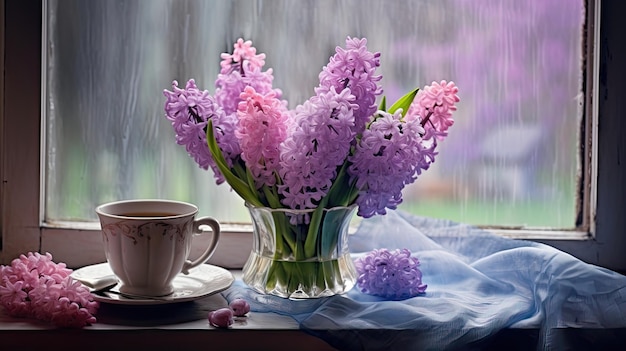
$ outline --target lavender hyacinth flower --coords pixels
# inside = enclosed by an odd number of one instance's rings
[[[362,133],[371,116],[377,111],[376,96],[382,94],[382,88],[376,83],[382,79],[382,75],[375,75],[376,68],[380,66],[380,52],[374,53],[367,50],[367,40],[347,37],[346,42],[346,48],[337,47],[335,55],[330,58],[328,65],[324,67],[321,73],[319,74],[320,84],[315,91],[318,94],[329,91],[332,86],[337,91],[341,91],[345,88],[349,88],[351,92],[355,97],[355,102],[359,108],[354,112],[355,118],[355,125],[353,130],[357,135]]]
[[[323,92],[311,98],[296,108],[293,125],[289,136],[281,145],[280,175],[284,183],[278,187],[284,197],[283,204],[292,209],[306,209],[315,208],[320,200],[327,194],[337,173],[337,167],[343,164],[350,151],[351,142],[355,136],[353,129],[355,121],[354,111],[358,106],[354,104],[355,97],[351,94],[349,89],[344,89],[338,94],[332,86],[328,92]]]
[[[422,273],[418,267],[420,263],[417,258],[411,256],[411,252],[407,249],[398,249],[392,252],[384,248],[371,251],[354,262],[358,274],[357,285],[361,292],[394,300],[404,299],[416,296],[424,293],[428,285],[422,284]]]
[[[163,94],[166,98],[165,107],[166,118],[170,121],[176,133],[176,142],[185,147],[189,154],[203,170],[211,167],[215,175],[217,184],[224,183],[224,178],[215,163],[207,145],[206,128],[209,118],[213,119],[216,129],[221,130],[228,129],[231,123],[226,119],[222,110],[207,90],[201,91],[197,86],[194,80],[190,78],[184,89],[178,87],[178,82],[173,80],[172,91],[164,90]],[[228,153],[237,152],[238,146],[229,145],[223,133],[216,133],[218,142],[223,144]]]
[[[378,111],[378,116],[364,132],[361,139],[357,145],[354,154],[349,157],[350,165],[347,171],[359,190],[359,195],[356,202],[359,206],[358,215],[367,218],[377,214],[386,214],[386,208],[395,209],[402,201],[402,190],[406,184],[412,183],[416,178],[416,174],[422,165],[430,163],[424,157],[429,157],[428,150],[422,147],[421,142],[424,130],[419,123],[407,123],[402,120],[402,110],[400,109],[393,114],[382,111]]]

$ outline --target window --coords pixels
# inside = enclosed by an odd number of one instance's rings
[[[336,45],[344,45],[346,34],[367,37],[369,50],[381,52],[381,84],[389,101],[395,101],[403,93],[441,79],[454,80],[460,88],[461,101],[450,137],[440,144],[438,161],[405,191],[401,208],[416,213],[483,225],[574,229],[575,219],[578,129],[582,118],[582,43],[585,14],[583,1],[559,0],[521,2],[493,1],[404,1],[389,3],[376,0],[329,0],[295,3],[289,0],[259,1],[89,1],[52,0],[47,3],[47,35],[45,76],[46,154],[45,221],[95,220],[94,206],[120,198],[163,197],[195,202],[202,210],[226,221],[249,221],[241,200],[225,186],[215,186],[211,172],[202,171],[174,141],[174,132],[163,116],[163,89],[170,89],[171,81],[194,78],[200,87],[213,92],[222,52],[230,52],[237,37],[251,39],[259,51],[266,53],[266,67],[274,68],[274,85],[293,108],[313,94],[321,67],[327,63]]]
[[[71,259],[61,258],[76,265],[88,263],[89,260],[99,255],[100,246],[90,246],[95,233],[88,230],[68,231],[66,229],[69,220],[89,220],[93,206],[97,203],[110,200],[105,197],[110,195],[112,198],[141,196],[152,193],[154,196],[177,197],[177,196],[193,196],[195,194],[207,199],[210,196],[221,199],[228,195],[227,187],[223,186],[209,190],[208,186],[213,182],[211,173],[196,169],[192,161],[184,154],[184,150],[174,144],[172,131],[161,127],[168,124],[160,116],[162,116],[162,102],[160,92],[163,88],[168,88],[170,79],[178,79],[180,82],[194,76],[206,89],[210,89],[216,72],[211,70],[217,69],[204,61],[192,60],[186,68],[180,62],[183,58],[182,56],[173,56],[176,64],[168,65],[174,67],[172,73],[155,70],[154,66],[134,64],[138,58],[129,53],[133,52],[149,57],[148,53],[153,51],[142,52],[148,45],[166,45],[158,42],[158,37],[173,36],[178,39],[177,28],[183,27],[182,32],[185,33],[185,28],[204,28],[208,24],[198,18],[203,15],[212,16],[217,23],[227,16],[216,16],[215,13],[237,13],[237,2],[231,2],[226,5],[221,2],[209,7],[206,2],[179,1],[179,2],[119,2],[120,6],[127,6],[122,15],[147,14],[143,19],[144,21],[122,21],[115,28],[107,27],[111,31],[104,35],[103,42],[107,44],[101,47],[90,47],[95,42],[87,39],[71,36],[78,32],[61,26],[48,33],[48,38],[54,38],[55,35],[65,38],[63,41],[48,41],[43,49],[51,63],[67,67],[75,65],[78,72],[85,63],[81,63],[71,56],[62,56],[64,45],[74,45],[82,49],[72,49],[78,54],[88,56],[89,70],[84,69],[82,75],[66,74],[67,72],[59,70],[52,74],[48,66],[43,71],[50,75],[48,82],[51,82],[49,85],[42,81],[38,73],[38,63],[15,58],[35,52],[40,55],[42,49],[37,38],[39,34],[36,27],[20,33],[21,37],[17,39],[14,32],[19,19],[29,23],[41,23],[42,12],[33,5],[17,5],[12,3],[6,3],[6,13],[15,13],[15,16],[6,15],[5,52],[6,53],[5,70],[7,71],[4,86],[3,162],[2,167],[3,180],[3,246],[1,259],[8,259],[26,248],[33,249],[52,250],[53,247],[56,252],[51,251],[56,256],[67,255]],[[447,192],[450,188],[457,194],[465,194],[467,191],[482,191],[486,194],[493,191],[499,199],[491,204],[491,214],[486,216],[487,221],[480,224],[510,224],[510,229],[527,226],[535,233],[542,233],[536,230],[535,227],[565,228],[567,230],[584,223],[587,216],[580,211],[578,220],[575,216],[576,194],[592,195],[593,191],[579,191],[576,174],[571,172],[578,166],[575,161],[578,156],[577,138],[574,137],[578,134],[577,124],[574,124],[575,127],[563,127],[558,121],[553,130],[563,135],[557,138],[547,136],[547,141],[552,149],[555,144],[565,144],[564,150],[569,150],[565,156],[541,161],[554,166],[555,162],[570,165],[562,167],[562,164],[551,170],[569,169],[564,178],[550,174],[550,170],[533,175],[531,178],[548,178],[550,181],[537,192],[542,196],[557,194],[558,196],[542,202],[548,205],[537,213],[542,213],[551,207],[558,208],[557,212],[549,213],[545,222],[530,223],[526,220],[502,218],[499,213],[507,202],[517,202],[511,199],[521,198],[520,208],[513,207],[506,212],[523,212],[533,200],[528,198],[530,192],[520,191],[521,184],[525,184],[518,175],[495,177],[488,181],[483,175],[476,178],[479,179],[478,186],[462,187],[463,182],[446,185],[440,188]],[[300,51],[309,54],[312,52],[320,53],[319,68],[332,53],[334,46],[341,44],[346,32],[358,31],[368,38],[371,49],[383,52],[383,69],[391,70],[381,72],[385,77],[382,84],[390,98],[395,89],[390,89],[388,76],[394,77],[393,67],[402,69],[401,73],[411,72],[418,82],[412,84],[427,85],[432,79],[452,79],[461,85],[457,76],[445,72],[448,67],[460,64],[463,60],[459,59],[457,63],[445,61],[441,64],[427,62],[429,55],[414,57],[407,55],[415,50],[408,45],[418,40],[409,36],[407,42],[395,46],[395,51],[388,47],[382,47],[389,44],[385,37],[378,41],[373,30],[371,35],[361,27],[348,27],[345,30],[339,30],[338,36],[325,38],[324,43],[332,46],[311,51]],[[176,159],[181,161],[173,161],[177,169],[184,169],[186,179],[202,184],[202,188],[182,187],[183,195],[172,196],[171,193],[158,193],[154,189],[142,188],[142,181],[130,186],[134,180],[154,177],[153,166],[139,164],[136,167],[140,176],[126,174],[115,152],[110,152],[107,149],[112,144],[130,145],[136,133],[151,135],[151,138],[143,138],[144,149],[162,148],[167,155],[175,155]],[[510,14],[504,8],[491,8],[488,12],[502,15],[493,21],[484,19],[487,13],[478,10],[475,13],[454,7],[448,12],[437,11],[435,2],[416,2],[420,6],[419,12],[434,23],[442,22],[447,17],[463,13],[463,19],[454,21],[457,26],[465,25],[471,18],[479,24],[475,30],[480,31],[484,36],[495,35],[494,27],[511,18],[519,19],[519,14],[530,14],[531,18],[539,20],[540,2],[530,2],[533,6],[514,5],[519,6]],[[243,33],[227,33],[216,36],[215,43],[210,41],[201,45],[202,40],[198,37],[202,31],[186,31],[188,35],[185,40],[174,40],[168,44],[170,46],[153,49],[164,54],[154,58],[153,61],[166,60],[176,53],[198,51],[200,57],[207,55],[207,60],[217,60],[217,53],[229,50],[231,44],[238,36],[246,36],[246,31],[252,31],[258,23],[255,23],[255,17],[240,19]],[[416,183],[416,189],[429,180],[428,176],[440,181],[439,174],[452,174],[457,179],[471,178],[467,172],[469,163],[481,166],[483,168],[471,171],[479,175],[491,166],[489,162],[469,162],[469,157],[463,167],[454,170],[455,154],[466,152],[465,144],[475,141],[471,138],[456,141],[461,144],[455,146],[454,133],[472,135],[472,127],[463,126],[463,118],[468,120],[469,116],[457,115],[457,128],[451,132],[451,136],[442,145],[446,144],[446,149],[443,148],[435,165],[442,169],[431,169]],[[78,141],[68,148],[67,144],[75,133],[57,132],[50,131],[61,123],[60,113],[75,119],[75,123],[87,125],[87,129],[102,131],[97,122],[85,117],[92,107],[103,101],[105,106],[117,106],[118,110],[99,108],[94,112],[108,114],[107,119],[120,114],[119,111],[134,116],[121,123],[111,123],[115,134],[98,135],[97,133],[89,137],[77,137]],[[564,94],[571,99],[565,103],[567,107],[564,107],[569,112],[564,114],[567,118],[578,118],[583,116],[581,108],[582,105],[591,111],[592,75],[581,77],[577,74],[572,84],[561,90],[564,85],[559,83],[555,88],[546,90],[541,96]],[[43,167],[49,176],[52,170],[59,172],[58,177],[46,178],[46,189],[55,189],[58,199],[48,199],[45,207],[46,211],[40,210],[38,205],[40,184],[38,174],[39,163],[32,160],[38,159],[38,148],[33,147],[39,141],[38,126],[39,108],[46,109],[51,122],[46,125],[46,129],[42,131],[47,136],[47,143],[53,152],[47,158]],[[114,8],[107,7],[105,2],[89,2],[89,3],[64,1],[64,6],[67,6],[65,13],[56,8],[57,11],[52,13],[57,17],[51,20],[63,19],[64,26],[71,27],[71,17],[81,13],[81,22],[96,25],[98,22],[114,16]],[[531,128],[511,131],[507,127],[508,120],[500,120],[491,124],[504,128],[488,132],[493,135],[480,138],[486,145],[483,150],[488,152],[479,156],[484,158],[495,157],[496,161],[514,170],[505,170],[510,174],[519,174],[519,169],[515,170],[516,165],[506,155],[488,155],[495,147],[489,147],[491,141],[496,144],[508,135],[519,135],[514,133],[522,133],[525,138],[515,138],[516,139],[529,139],[531,142],[537,132]],[[599,252],[605,252],[607,250],[599,248],[612,237],[607,230],[607,237],[602,237],[599,227],[595,238],[581,242],[566,241],[557,243],[569,250],[579,250],[573,247],[587,247],[582,250],[579,257],[600,263],[606,262],[605,265],[615,265],[617,261],[611,258],[597,257]],[[271,49],[271,39],[280,34],[270,33],[265,41],[252,38],[262,52],[268,55],[268,66],[275,68],[276,85],[287,91],[297,91],[285,88],[286,84],[277,82],[281,73],[279,67],[288,67],[288,62],[294,61],[285,55],[281,51]],[[525,118],[535,122],[543,116],[542,103],[534,106],[528,100],[517,100],[508,109],[514,110],[511,115],[518,118],[510,123],[517,127],[527,127]],[[119,193],[117,190],[89,186],[86,184],[94,180],[92,178],[107,177],[106,171],[125,180],[119,184],[127,186],[137,193]],[[541,68],[544,62],[557,53],[539,50],[532,55],[534,66],[523,72],[530,72],[531,78],[540,81],[543,79]],[[133,47],[130,43],[132,35],[124,36],[119,31],[131,28],[131,34],[138,31],[156,31],[156,37],[149,43],[142,41],[140,48]],[[344,15],[357,13],[365,18],[372,16],[367,22],[373,23],[385,16],[373,17],[366,9],[368,6],[345,6],[331,12]],[[586,5],[586,20],[594,19],[594,15],[598,13],[592,1],[590,4],[580,4],[581,7],[575,9],[577,16],[567,16],[568,18],[576,18],[578,23],[569,23],[578,27],[582,27],[581,6]],[[425,46],[432,50],[431,54],[441,54],[444,49],[434,44],[451,41],[455,34],[446,33],[445,37],[429,42],[419,43],[417,49]],[[133,84],[142,84],[150,80],[157,87],[154,91],[134,90],[129,98],[123,97],[122,91]],[[288,2],[273,13],[266,2],[252,11],[256,16],[266,11],[270,15],[281,16],[282,11],[289,11]],[[553,39],[569,43],[564,46],[568,50],[582,50],[581,41],[588,36],[575,36],[569,40]],[[66,246],[66,240],[75,240],[83,247],[83,255],[77,260]],[[582,155],[583,179],[588,181],[587,176],[592,168],[589,164],[587,155],[591,153],[587,143]],[[369,9],[376,15],[393,10],[394,5],[382,5],[381,2],[373,2]],[[465,207],[458,207],[456,211],[459,212],[470,212],[474,208],[479,208],[471,201],[465,198],[452,198],[452,203],[466,201]],[[463,109],[473,111],[472,114],[480,114],[475,107],[470,108],[467,106],[478,103],[469,95],[462,97],[467,105],[463,106]],[[612,172],[602,173],[602,158],[598,161],[599,177],[602,177],[602,174],[614,181],[621,179],[620,176]],[[494,96],[507,99],[521,92],[498,89]],[[292,70],[303,73],[317,75],[319,69],[313,69],[310,64],[304,67],[296,67]],[[31,118],[22,122],[18,129],[11,117],[18,113]],[[92,92],[74,89],[88,79],[90,85],[96,87]],[[136,106],[145,99],[156,99],[155,102],[149,102],[149,108],[141,111],[136,110]],[[385,55],[402,57],[397,65],[385,64]],[[44,94],[46,98],[43,102],[39,101],[37,86],[43,83],[47,90]],[[424,211],[423,204],[431,204],[435,202],[424,200],[415,204],[420,214],[432,215]],[[605,108],[606,118],[600,105],[600,120],[612,123],[610,111]],[[85,6],[103,6],[91,14],[95,17],[89,17],[89,12],[80,12]],[[166,5],[165,9],[176,7],[183,10],[176,14],[172,11],[165,13],[155,3]],[[563,66],[580,71],[581,62],[566,62]],[[305,92],[288,97],[290,101],[301,101],[307,97]],[[105,82],[106,76],[120,73],[120,78],[129,79]],[[161,139],[171,139],[162,146],[150,143],[154,141],[153,135]],[[306,27],[308,18],[289,17],[295,22]],[[609,215],[610,205],[603,205],[608,211],[603,218],[608,219],[609,224],[621,219],[615,219]],[[585,57],[590,60],[596,57],[591,52],[578,52],[579,57]],[[515,73],[510,67],[501,67],[507,73],[495,78],[510,77],[509,75]],[[88,144],[96,145],[99,150],[97,154],[86,150],[85,145]],[[608,196],[615,205],[623,203],[623,200],[613,194]],[[507,54],[512,56],[518,52],[512,47],[514,42],[510,40]],[[593,122],[588,118],[582,130],[588,133]],[[514,179],[513,185],[501,184],[496,179]],[[9,68],[19,68],[29,74],[20,76]],[[537,163],[542,149],[531,152]],[[77,225],[75,221],[69,223],[70,227],[88,229],[90,227]],[[121,157],[133,157],[138,154],[133,152],[121,153]],[[303,43],[294,43],[294,51],[297,52],[298,45],[310,45],[310,40]],[[12,151],[18,142],[23,142],[19,153]],[[86,169],[99,170],[90,176],[82,172]],[[594,33],[594,21],[586,26],[590,33]],[[49,9],[43,14],[45,17],[50,13],[50,6],[55,5],[54,1],[47,3]],[[515,111],[528,109],[531,113],[519,115]],[[171,32],[158,32],[169,24]],[[286,81],[295,74],[287,72],[283,78]],[[155,18],[163,19],[163,16],[172,16],[166,21],[154,21]],[[125,68],[121,62],[130,61],[132,67]],[[465,92],[481,86],[471,85],[471,88],[462,88]],[[489,66],[489,61],[481,61],[480,67]],[[10,183],[22,185],[19,192]],[[535,26],[527,26],[522,29],[528,31],[535,29]],[[543,89],[543,86],[531,85],[530,89]],[[169,184],[182,183],[177,175],[176,181],[170,181]],[[45,213],[45,224],[41,228],[39,224],[43,219],[43,213]],[[479,43],[469,41],[468,46],[479,46]],[[520,33],[507,31],[506,35],[513,36]],[[406,28],[398,28],[397,38]],[[90,79],[89,74],[99,76],[100,79]],[[96,33],[89,32],[81,34],[87,37]],[[582,227],[585,236],[590,228]],[[152,156],[143,156],[138,158],[149,160]],[[89,201],[77,200],[84,195]],[[305,85],[311,90],[315,83]],[[503,63],[515,63],[511,58]],[[63,206],[70,205],[70,210],[62,209]],[[231,220],[238,220],[245,217],[232,217]],[[489,210],[482,209],[479,213],[488,213]],[[101,191],[104,197],[98,197],[97,192]],[[553,232],[548,233],[548,237],[554,238]],[[618,140],[615,134],[606,138],[614,137],[614,141]],[[164,180],[169,177],[157,174]],[[617,133],[619,128],[607,133]],[[314,11],[310,18],[317,18]],[[61,156],[73,156],[62,160]],[[232,4],[232,9],[223,8]],[[32,94],[23,94],[24,91],[32,92]],[[412,14],[410,20],[417,20]],[[434,186],[429,186],[428,189],[437,189]],[[526,43],[538,44],[530,40]],[[399,89],[407,89],[399,84]],[[450,152],[446,157],[443,151]],[[50,30],[49,25],[42,28]],[[21,88],[17,94],[16,86]],[[207,195],[216,191],[216,195]],[[230,27],[225,24],[220,25],[223,27]],[[241,204],[234,199],[237,206]],[[603,16],[607,11],[603,8]],[[487,129],[479,131],[487,133]],[[604,7],[613,5],[602,4]],[[590,202],[588,197],[583,200]],[[318,7],[323,8],[323,2]],[[310,28],[315,28],[313,22]],[[56,123],[56,126],[51,126],[51,123]],[[597,210],[600,211],[600,201]],[[452,1],[445,2],[447,4],[453,3]],[[411,63],[412,58],[417,61]],[[453,165],[446,165],[450,161]],[[109,49],[113,47],[117,48],[114,50]],[[107,57],[113,61],[107,61]],[[271,62],[271,58],[277,61]],[[79,154],[87,153],[87,156]],[[507,114],[502,111],[498,113]]]

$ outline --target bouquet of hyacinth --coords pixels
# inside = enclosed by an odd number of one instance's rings
[[[291,110],[281,97],[283,92],[273,87],[273,73],[271,69],[263,70],[266,55],[257,53],[251,42],[240,39],[235,43],[233,53],[222,53],[221,70],[215,82],[215,94],[200,89],[192,78],[183,89],[174,80],[172,91],[165,90],[165,112],[175,131],[177,143],[185,146],[190,156],[204,169],[212,168],[217,184],[227,182],[250,206],[312,211],[289,218],[289,222],[280,224],[280,234],[276,239],[276,258],[294,257],[299,260],[320,255],[317,239],[322,230],[324,210],[340,206],[357,206],[357,215],[365,217],[386,213],[386,209],[394,209],[402,202],[402,188],[414,181],[435,160],[437,143],[445,137],[453,123],[452,114],[456,109],[458,87],[452,82],[434,82],[420,90],[414,89],[389,106],[382,96],[381,78],[375,71],[380,65],[380,54],[367,51],[367,40],[347,37],[345,48],[339,47],[321,72],[314,96]],[[302,279],[286,278],[283,269],[269,283],[291,284],[280,279]],[[299,269],[300,275],[321,275],[317,272]],[[302,234],[303,225],[307,232]]]

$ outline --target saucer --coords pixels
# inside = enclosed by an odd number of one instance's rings
[[[128,297],[119,293],[119,283],[109,290],[92,294],[94,300],[104,303],[131,305],[153,305],[184,302],[194,300],[223,291],[231,286],[235,279],[231,272],[223,268],[207,264],[203,264],[190,270],[188,275],[180,274],[173,280],[174,291],[172,294],[162,297],[149,298],[137,297]],[[72,272],[71,276],[78,280],[88,281],[92,281],[111,276],[113,274],[107,262],[83,267]]]

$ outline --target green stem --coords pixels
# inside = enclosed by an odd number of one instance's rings
[[[305,241],[304,250],[305,257],[308,258],[315,256],[316,248],[317,241],[321,222],[326,205],[328,200],[328,196],[325,196],[320,203],[313,213],[311,217],[307,234]]]
[[[251,189],[248,185],[247,182],[236,176],[229,167],[216,141],[213,128],[212,120],[209,120],[207,128],[207,143],[214,160],[218,168],[228,183],[234,191],[246,201],[255,206],[262,207],[266,206],[258,199],[256,192]]]
[[[356,200],[359,194],[359,190],[356,186],[356,180],[353,180],[350,185],[346,202],[347,204],[344,206],[349,206],[353,204]]]
[[[271,187],[271,188],[266,185],[263,185],[262,190],[268,203],[270,208],[280,208],[282,207],[277,192],[276,186]]]
[[[297,225],[294,229],[295,229],[295,242],[296,248],[294,252],[295,259],[298,261],[302,261],[308,257],[305,250],[305,240],[308,240],[307,234],[303,232],[303,229],[301,225]]]
[[[276,286],[278,284],[286,279],[286,274],[282,266],[276,261],[269,266],[268,275],[265,284],[267,291],[272,291]]]
[[[290,228],[291,227],[288,221],[289,220],[285,214],[278,212],[273,212],[274,219],[274,223],[276,227],[276,235],[275,239],[277,244],[280,243],[282,250],[279,256],[281,258],[288,257],[290,253],[296,253],[297,251],[296,238],[292,234]],[[288,245],[284,245],[283,240]]]

